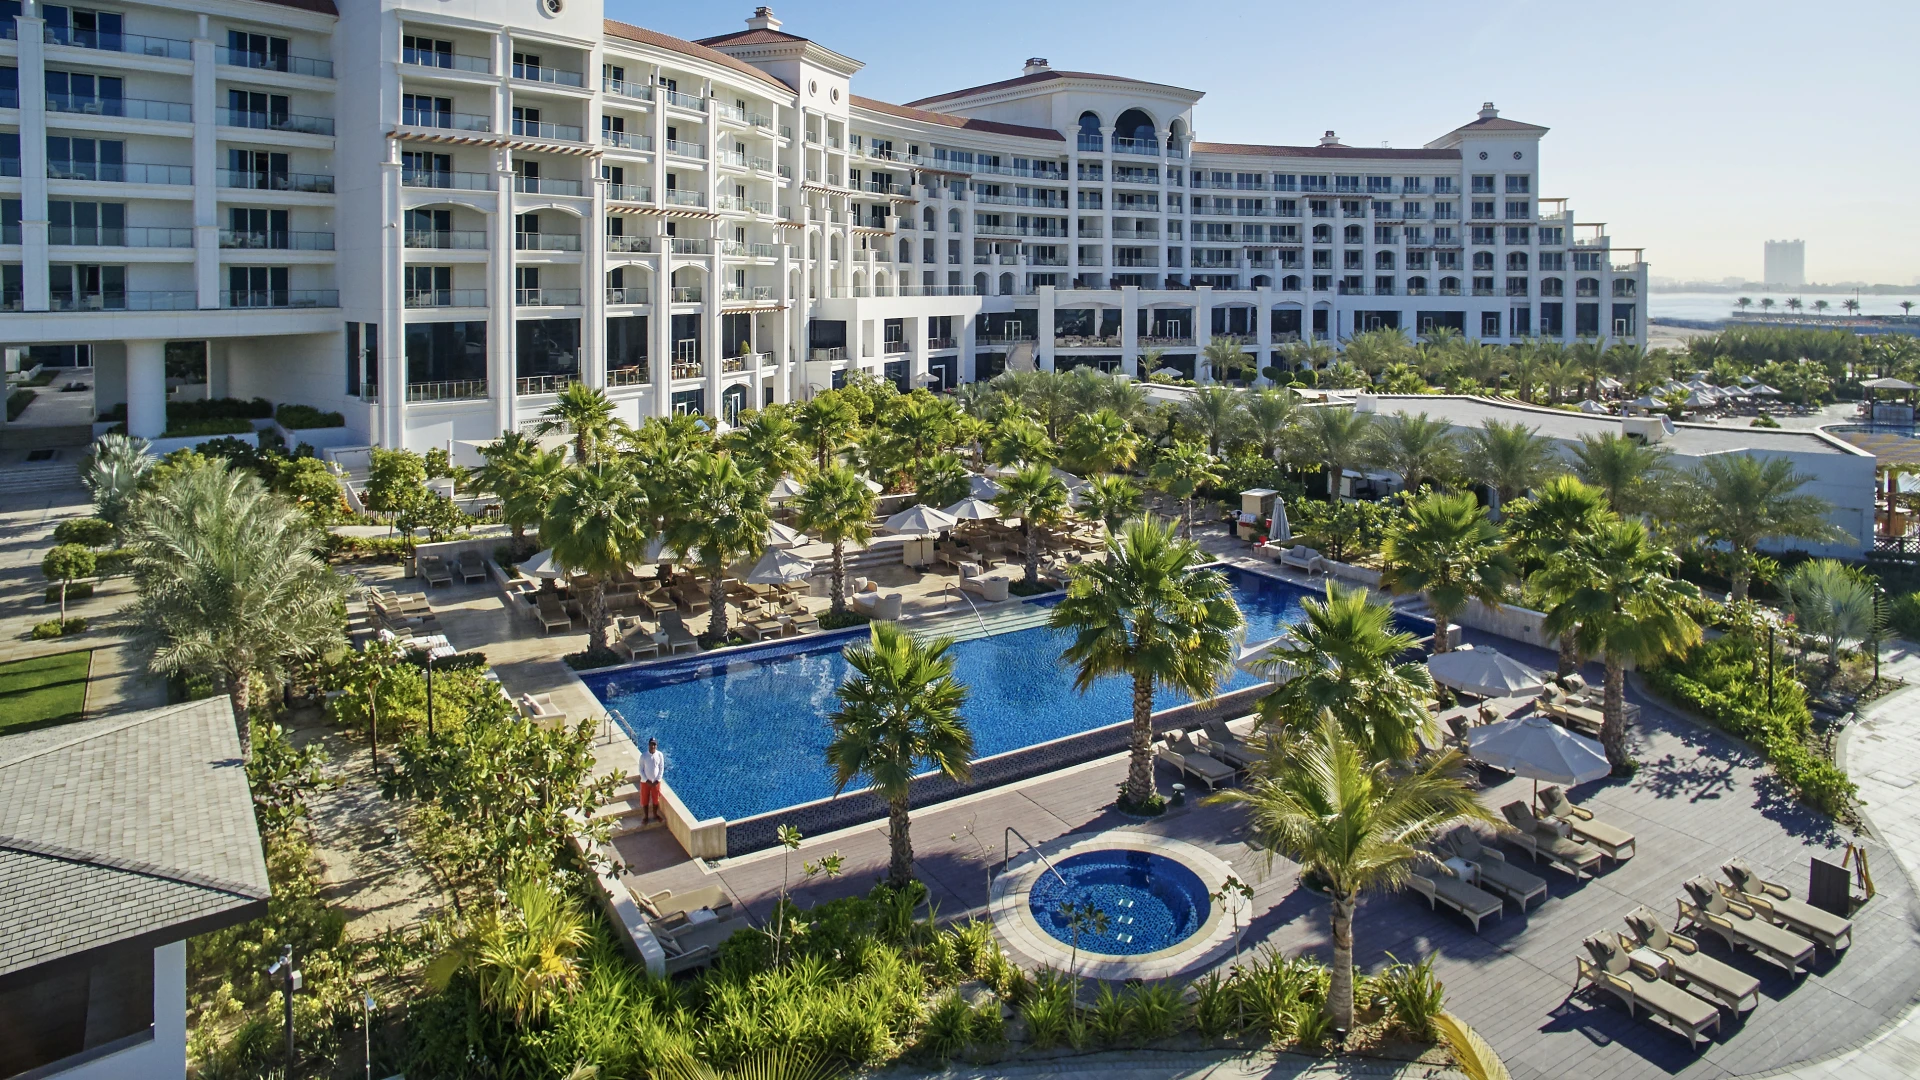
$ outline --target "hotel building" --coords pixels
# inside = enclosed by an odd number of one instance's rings
[[[346,415],[336,445],[445,446],[528,426],[569,382],[604,388],[628,421],[690,409],[729,419],[742,408],[800,399],[856,370],[938,390],[1014,368],[1090,366],[1137,375],[1140,355],[1205,381],[1209,339],[1231,334],[1265,367],[1296,339],[1340,342],[1371,327],[1452,328],[1482,340],[1642,341],[1647,264],[1543,192],[1542,128],[1503,117],[1491,106],[1419,149],[1349,147],[1331,132],[1310,146],[1211,143],[1196,138],[1202,92],[1134,78],[1055,69],[1035,58],[1014,78],[895,105],[855,95],[860,62],[787,30],[763,7],[741,29],[693,43],[605,18],[599,0],[371,0],[335,7],[334,0],[88,0],[87,6],[0,0],[1,344],[28,358],[93,365],[98,409],[124,404],[131,434],[164,431],[168,342],[205,342],[207,394],[306,404]]]

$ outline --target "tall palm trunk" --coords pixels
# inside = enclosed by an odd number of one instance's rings
[[[1452,649],[1450,637],[1451,623],[1449,615],[1435,607],[1433,611],[1433,618],[1435,629],[1432,650],[1433,654],[1440,654],[1448,652]],[[1428,604],[1432,607],[1431,598]]]
[[[904,794],[889,800],[889,825],[890,859],[889,883],[897,887],[903,887],[912,883],[912,869],[913,853],[910,834],[909,796]]]
[[[847,609],[845,548],[843,540],[836,540],[833,545],[833,556],[831,610],[835,615],[844,615]]]
[[[1601,740],[1610,764],[1617,770],[1628,762],[1626,743],[1626,723],[1624,711],[1624,666],[1618,658],[1608,655],[1605,661],[1604,701]]]
[[[728,616],[723,565],[713,565],[708,568],[710,577],[710,615],[709,636],[716,646],[725,643],[728,629]]]
[[[1576,630],[1571,628],[1559,635],[1556,668],[1556,678],[1562,678],[1574,672],[1578,666],[1578,653],[1576,643]]]
[[[605,599],[605,585],[596,574],[587,578],[586,594],[584,598],[583,612],[590,630],[590,648],[597,650],[611,650],[611,618]]]
[[[1343,1032],[1351,1031],[1354,1025],[1353,976],[1353,941],[1352,922],[1357,903],[1357,894],[1333,898],[1330,907],[1330,926],[1333,945],[1333,959],[1328,997],[1328,1002],[1334,1028]]]
[[[1137,808],[1146,806],[1155,794],[1152,749],[1153,728],[1152,724],[1153,678],[1141,671],[1133,674],[1133,712],[1130,745],[1130,759],[1125,793],[1128,803]]]
[[[246,756],[251,757],[250,726],[250,675],[244,668],[227,671],[228,692],[237,727],[238,736]]]
[[[1730,601],[1737,602],[1747,599],[1752,575],[1751,560],[1747,553],[1735,550],[1736,561],[1731,577]]]
[[[1038,535],[1029,519],[1023,519],[1022,525],[1024,540],[1025,583],[1030,587],[1038,585]]]

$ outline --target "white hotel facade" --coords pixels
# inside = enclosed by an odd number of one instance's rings
[[[1136,371],[1142,350],[1204,381],[1207,341],[1235,334],[1265,367],[1293,340],[1340,342],[1367,328],[1452,326],[1480,340],[1643,340],[1647,264],[1542,191],[1541,128],[1500,117],[1493,108],[1421,148],[1244,145],[1195,139],[1197,90],[1029,63],[1018,77],[897,106],[854,96],[859,62],[787,31],[763,8],[741,30],[693,43],[605,19],[599,0],[336,0],[0,1],[0,345],[93,365],[99,409],[125,402],[132,434],[157,436],[165,427],[167,341],[206,341],[209,394],[306,404],[346,415],[346,444],[425,447],[490,438],[530,423],[570,380],[604,388],[628,421],[692,409],[727,418],[742,408],[799,399],[857,369],[935,389],[1025,366]]]

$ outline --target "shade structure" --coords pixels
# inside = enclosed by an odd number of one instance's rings
[[[768,546],[772,548],[787,548],[801,545],[809,542],[809,538],[795,529],[778,522],[770,522],[765,537]]]
[[[1463,649],[1432,655],[1426,664],[1436,683],[1484,698],[1503,697],[1539,692],[1544,686],[1547,675],[1495,650]]]
[[[795,497],[803,490],[804,485],[790,475],[783,477],[774,484],[768,496],[769,501],[776,502]]]
[[[546,549],[537,553],[519,566],[520,571],[531,577],[549,579],[557,579],[567,576],[569,571],[554,559],[552,549]]]
[[[917,504],[886,519],[883,527],[887,532],[899,534],[918,534],[933,533],[951,529],[957,522],[956,518],[936,508],[922,504]]]
[[[1247,673],[1265,677],[1269,672],[1262,670],[1263,664],[1272,648],[1281,641],[1283,637],[1276,636],[1243,643],[1237,649],[1234,664],[1236,668]]]
[[[1154,369],[1150,374],[1152,376],[1174,378],[1182,378],[1186,376],[1184,371],[1170,367],[1164,366],[1159,368]]]
[[[654,537],[648,544],[642,556],[637,562],[641,565],[656,564],[666,562],[677,562],[680,558],[680,553],[672,547],[668,546],[662,537]]]
[[[1068,490],[1070,494],[1077,494],[1089,486],[1089,482],[1082,478],[1056,467],[1051,467],[1050,471],[1053,477],[1060,480]]]
[[[1608,776],[1611,769],[1600,743],[1569,731],[1541,715],[1535,714],[1470,729],[1467,733],[1469,758],[1489,766],[1534,780],[1536,789],[1540,781],[1571,786]]]
[[[1751,387],[1748,392],[1755,396],[1763,396],[1776,397],[1780,396],[1780,391],[1767,385],[1762,383]]]
[[[774,549],[766,553],[756,564],[747,576],[747,583],[774,585],[791,583],[803,580],[813,573],[815,563],[782,549]]]
[[[979,521],[1000,518],[1000,511],[993,503],[979,498],[968,497],[945,508],[942,512],[958,521]]]
[[[969,497],[982,500],[992,500],[1003,492],[1003,487],[996,481],[988,476],[975,474],[969,477]]]
[[[1632,407],[1644,409],[1662,409],[1667,407],[1666,404],[1653,398],[1652,396],[1643,396],[1630,403]]]
[[[1883,377],[1863,381],[1860,385],[1864,388],[1873,389],[1902,390],[1911,390],[1920,389],[1916,384],[1902,379],[1890,377]]]
[[[1582,400],[1579,406],[1581,412],[1588,414],[1605,415],[1610,413],[1608,407],[1592,400]]]

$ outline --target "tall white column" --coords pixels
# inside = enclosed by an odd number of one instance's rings
[[[47,200],[48,178],[47,173],[44,50],[44,19],[23,14],[16,19],[18,37],[17,48],[21,182],[23,308],[28,311],[48,311],[50,306],[48,255],[49,233]]]
[[[1120,334],[1122,357],[1122,370],[1132,378],[1144,380],[1150,372],[1140,370],[1138,334],[1139,288],[1129,285],[1120,287],[1121,303]]]
[[[1036,342],[1037,367],[1041,370],[1055,371],[1054,339],[1056,291],[1054,286],[1040,286],[1037,291],[1039,296],[1037,315]]]
[[[656,284],[651,296],[649,335],[651,340],[649,365],[652,388],[652,416],[665,418],[671,411],[674,354],[672,335],[672,295],[670,241],[663,229],[655,239],[657,251],[653,258],[653,279]]]
[[[135,437],[152,439],[162,435],[166,427],[166,401],[165,342],[160,340],[143,339],[126,341],[128,434]]]
[[[1194,365],[1195,381],[1201,383],[1212,382],[1214,377],[1204,351],[1211,341],[1212,286],[1202,286],[1194,289],[1195,295],[1193,337],[1196,349]]]
[[[193,70],[191,93],[193,130],[192,154],[194,253],[195,288],[200,309],[220,308],[220,249],[216,182],[217,176],[215,45],[209,37],[208,18],[203,14],[200,18],[199,36],[191,43]]]
[[[187,1042],[186,1021],[187,1002],[186,998],[187,952],[186,941],[169,942],[154,950],[152,1015],[153,1019],[153,1053],[144,1057],[142,1067],[155,1070],[146,1074],[154,1080],[184,1080]]]

